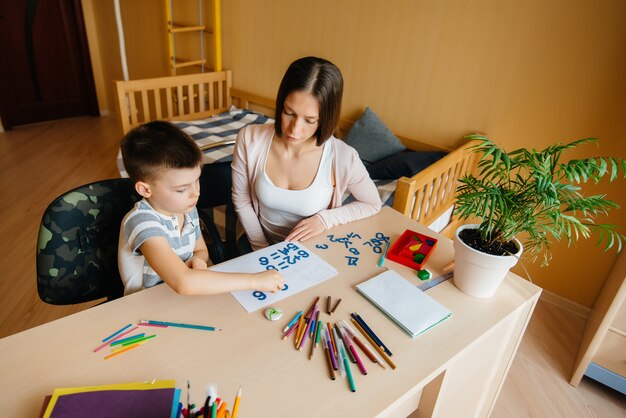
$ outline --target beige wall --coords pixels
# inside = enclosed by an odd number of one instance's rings
[[[291,0],[222,0],[223,54],[224,67],[232,70],[235,87],[273,98],[283,72],[293,59],[307,55],[318,55],[334,61],[342,70],[346,81],[343,116],[355,119],[365,106],[370,106],[396,133],[447,146],[458,145],[465,134],[478,131],[485,132],[508,149],[524,146],[541,147],[553,142],[596,136],[601,138],[601,148],[588,147],[582,154],[608,154],[626,157],[625,135],[626,87],[623,78],[626,71],[626,2],[619,0],[538,0],[516,1],[486,0],[447,1],[439,0],[319,0],[313,1]],[[554,259],[547,269],[525,263],[535,282],[550,291],[587,306],[592,305],[615,257],[614,252],[603,253],[593,238],[568,249],[562,244],[554,246]],[[127,40],[132,78],[167,74],[159,60],[167,54],[165,41],[157,48],[159,12],[150,0],[124,2],[125,26],[132,25],[140,41]],[[82,0],[91,3],[108,23],[104,26],[97,15],[104,77],[108,80],[121,76],[121,70],[115,69],[117,48],[112,42],[112,7],[93,0]],[[623,181],[588,188],[591,193],[607,193],[622,205],[626,205]],[[611,213],[610,222],[626,225],[625,210]]]
[[[222,4],[224,66],[233,70],[233,80],[236,87],[273,98],[285,68],[293,59],[307,55],[318,55],[333,61],[342,69],[346,83],[343,116],[355,119],[365,106],[370,106],[396,133],[447,146],[458,144],[464,134],[484,131],[508,149],[524,146],[542,147],[552,142],[599,135],[602,148],[588,147],[586,152],[626,156],[624,115],[626,110],[626,53],[626,2],[602,0],[597,2],[564,0],[536,1],[473,0],[469,1],[363,0],[274,1],[230,0]],[[554,247],[554,259],[547,269],[525,263],[534,281],[546,289],[583,305],[591,306],[615,257],[614,252],[606,253],[595,246],[595,237],[572,248],[560,245]],[[625,206],[624,180],[589,190],[593,193],[606,192]],[[626,220],[623,210],[612,214],[609,221],[625,225]]]

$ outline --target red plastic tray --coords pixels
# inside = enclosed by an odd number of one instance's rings
[[[437,239],[425,235],[411,230],[406,230],[393,244],[388,251],[387,258],[398,263],[417,270],[421,270],[435,248],[437,243]],[[413,241],[416,236],[422,243],[421,247],[417,251],[413,252],[408,249],[408,245]],[[424,259],[419,263],[415,262],[414,259],[415,254],[424,254]]]

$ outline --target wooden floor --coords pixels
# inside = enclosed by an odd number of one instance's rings
[[[119,139],[116,121],[106,117],[98,118],[86,117],[58,121],[24,127],[0,134],[0,237],[0,338],[56,319],[84,309],[91,304],[63,307],[46,305],[37,297],[35,273],[35,245],[40,219],[47,204],[60,194],[74,187],[100,179],[117,177],[116,158]],[[572,417],[626,417],[626,397],[585,377],[578,388],[571,387],[568,382],[585,320],[579,316],[540,300],[510,371],[492,416],[498,418],[537,417],[541,418]]]

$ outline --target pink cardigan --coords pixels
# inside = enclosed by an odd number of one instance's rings
[[[235,145],[232,165],[233,203],[253,249],[261,248],[269,245],[265,237],[258,218],[259,212],[259,204],[254,185],[263,168],[261,163],[271,143],[275,130],[274,124],[250,125],[239,131]],[[328,140],[333,149],[334,160],[333,165],[336,186],[331,201],[331,208],[320,211],[315,215],[320,218],[327,229],[337,225],[374,215],[380,210],[382,203],[376,187],[358,156],[357,151],[332,135]],[[342,196],[347,189],[352,194],[356,201],[342,206]]]

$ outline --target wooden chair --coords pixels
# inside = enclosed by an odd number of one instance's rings
[[[393,205],[394,209],[425,225],[429,225],[452,207],[454,203],[458,179],[471,172],[476,168],[478,156],[468,148],[477,143],[477,141],[470,141],[465,145],[460,147],[449,153],[445,159],[440,160],[429,166],[411,178],[402,177],[398,180]],[[449,223],[441,232],[445,237],[452,238],[456,229],[460,225],[460,221],[453,215]]]

